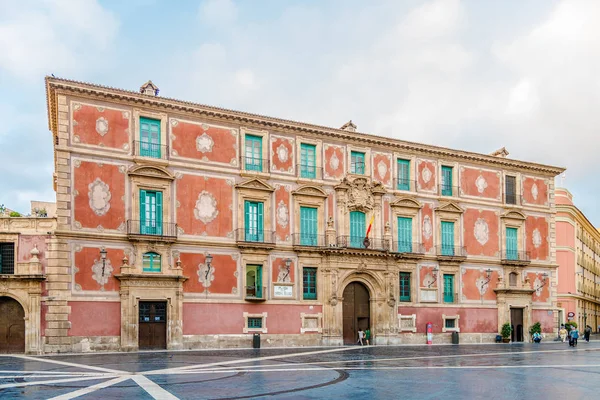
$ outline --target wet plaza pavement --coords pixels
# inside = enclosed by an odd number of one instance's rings
[[[378,398],[453,399],[594,399],[600,396],[600,341],[588,343],[582,342],[574,350],[563,343],[436,346],[377,346],[326,348],[251,349],[128,353],[40,356],[0,356],[0,398],[57,399],[235,399],[244,398],[319,399]]]

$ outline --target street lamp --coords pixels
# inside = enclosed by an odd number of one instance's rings
[[[431,287],[437,280],[437,275],[438,271],[439,271],[437,267],[434,267],[433,271],[432,269],[433,278],[434,278],[432,282],[429,284],[428,288],[432,288]]]
[[[103,246],[100,251],[100,255],[102,262],[102,277],[104,277],[105,271],[106,262],[107,252],[105,248]]]
[[[285,279],[289,276],[290,272],[290,269],[292,261],[290,258],[287,258],[285,261],[286,273],[283,279],[284,283],[285,281]]]
[[[492,270],[488,268],[485,272],[486,272],[486,281],[482,282],[481,289],[491,281],[491,278]]]
[[[205,279],[208,280],[208,277],[210,273],[212,260],[213,260],[213,257],[210,253],[206,255],[205,259],[207,267],[206,273],[205,275]]]
[[[543,273],[542,277],[542,281],[540,285],[535,289],[536,291],[540,289],[546,285],[548,279],[548,275],[547,273]]]

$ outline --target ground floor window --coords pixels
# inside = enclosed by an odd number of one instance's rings
[[[265,312],[258,314],[252,314],[245,312],[243,315],[245,323],[245,326],[243,330],[244,333],[267,333],[267,328],[266,324],[267,318],[267,313]]]
[[[308,300],[313,300],[317,299],[316,284],[317,268],[309,267],[305,267],[303,270],[303,299]]]
[[[442,315],[443,323],[442,333],[443,332],[460,332],[459,322],[459,318],[461,318],[457,315]]]

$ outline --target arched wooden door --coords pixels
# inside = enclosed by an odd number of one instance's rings
[[[355,344],[358,339],[358,330],[361,329],[364,331],[370,327],[370,298],[368,290],[362,283],[356,282],[352,282],[344,289],[343,296],[343,334],[344,344]]]
[[[23,308],[20,303],[13,299],[8,297],[0,297],[0,353],[24,353],[25,349],[25,313]]]

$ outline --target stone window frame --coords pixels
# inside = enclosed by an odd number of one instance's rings
[[[463,231],[463,218],[464,210],[459,205],[452,201],[449,201],[434,209],[435,226],[438,228],[434,229],[435,233],[435,237],[434,246],[438,247],[442,246],[442,235],[441,222],[454,222],[454,247],[460,247],[464,244]]]
[[[296,162],[297,174],[298,179],[302,181],[306,181],[323,180],[324,178],[323,146],[322,140],[309,138],[302,136],[297,136],[295,143],[295,148],[297,156]],[[301,144],[307,144],[314,145],[316,153],[315,158],[316,178],[305,178],[301,177],[301,170],[300,166],[301,158],[300,156],[301,152]]]
[[[13,243],[13,249],[14,253],[13,258],[13,273],[8,275],[18,275],[22,273],[22,272],[18,266],[19,235],[10,233],[0,233],[0,242],[5,243]],[[22,271],[26,273],[26,271]]]
[[[246,288],[248,285],[246,280],[247,268],[249,266],[262,266],[262,284],[264,289],[263,298],[266,302],[270,296],[270,289],[272,281],[270,263],[269,257],[263,254],[245,253],[247,254],[242,254],[241,265],[242,276],[241,279],[242,284],[241,299],[246,301]]]
[[[417,192],[416,184],[418,176],[417,175],[417,156],[404,153],[394,152],[393,155],[393,167],[392,165],[393,171],[392,178],[393,180],[392,185],[393,191],[405,193],[407,190],[401,190],[397,188],[398,177],[398,160],[400,159],[409,161],[409,188],[408,192]]]
[[[268,312],[259,313],[261,314],[244,312],[243,315],[244,320],[244,324],[243,333],[261,333],[265,334],[268,333],[267,326],[267,318]],[[248,328],[248,318],[262,318],[262,328]]]
[[[346,144],[346,174],[349,175],[364,177],[368,178],[369,180],[372,179],[372,171],[371,164],[372,162],[371,149],[367,147],[356,146],[351,144]],[[364,174],[355,174],[351,172],[351,156],[352,152],[358,152],[364,154]]]
[[[303,334],[309,332],[322,333],[322,327],[323,313],[300,313],[301,320],[301,324],[300,333]],[[305,328],[305,321],[312,319],[317,320],[317,328]]]
[[[437,165],[437,175],[439,178],[437,184],[436,192],[440,197],[449,199],[454,198],[460,197],[460,174],[459,172],[460,166],[458,162],[453,162],[441,160],[438,160]],[[442,186],[443,182],[442,175],[442,167],[448,167],[452,168],[452,186],[451,184],[452,192],[452,196],[442,196]]]
[[[501,194],[502,203],[506,207],[522,207],[523,199],[522,180],[521,173],[514,171],[507,171],[502,171]],[[508,176],[515,177],[515,188],[516,204],[507,204],[505,200],[506,190],[506,177]]]
[[[500,216],[501,221],[500,244],[501,258],[506,254],[506,228],[517,228],[517,251],[521,252],[525,251],[526,245],[525,225],[526,217],[522,212],[515,210],[510,210]]]
[[[448,315],[442,314],[442,331],[443,333],[448,332],[460,332],[460,315],[456,314],[457,315]],[[455,327],[453,328],[446,328],[446,320],[455,320]]]
[[[399,333],[404,332],[410,332],[415,333],[417,332],[416,319],[416,314],[409,314],[401,315],[403,314],[398,314],[398,331]],[[404,329],[402,327],[402,321],[404,320],[408,320],[412,321],[412,328]]]
[[[300,234],[300,208],[303,207],[317,208],[317,235],[321,232],[326,232],[326,208],[325,208],[328,196],[320,187],[312,185],[304,185],[291,192],[293,205],[294,219],[294,225],[293,225],[298,232],[293,232],[293,234]]]
[[[272,217],[274,213],[274,196],[275,188],[257,178],[253,178],[235,185],[236,194],[233,200],[238,202],[237,217],[237,224],[234,223],[234,230],[242,229],[240,230],[245,231],[245,201],[259,202],[263,203],[263,233],[269,232],[269,236],[275,229],[275,222]]]
[[[268,176],[270,173],[270,160],[269,156],[270,152],[270,136],[268,130],[261,130],[244,127],[240,127],[240,134],[241,145],[240,150],[240,170],[254,174],[263,174]],[[247,170],[246,168],[245,157],[246,135],[261,137],[262,148],[261,149],[261,157],[264,163],[261,171],[257,171]]]
[[[413,219],[411,228],[412,232],[412,244],[417,243],[421,244],[422,240],[422,235],[421,230],[422,224],[420,223],[422,218],[421,211],[423,204],[411,197],[405,196],[397,198],[394,202],[390,204],[392,221],[391,220],[392,238],[393,242],[398,243],[398,217],[405,217]],[[416,252],[416,248],[412,250]]]
[[[144,109],[134,108],[132,112],[133,118],[133,134],[129,136],[132,137],[134,142],[141,142],[140,122],[140,118],[147,118],[161,121],[160,122],[160,146],[165,146],[165,156],[160,158],[156,158],[138,155],[134,145],[132,142],[132,154],[135,154],[134,159],[140,158],[146,160],[153,160],[153,162],[160,164],[168,164],[167,160],[169,159],[170,155],[167,150],[171,148],[168,132],[167,133],[168,125],[167,123],[168,119],[168,114],[149,111]]]

